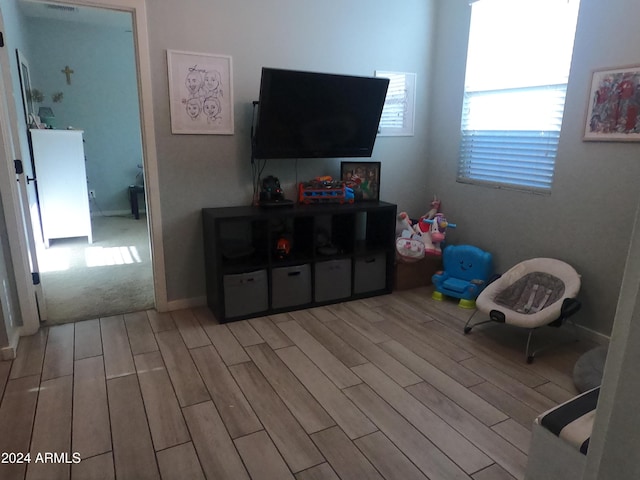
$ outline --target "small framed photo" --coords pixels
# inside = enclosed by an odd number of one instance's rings
[[[167,50],[167,57],[171,122],[172,134],[216,134],[231,135],[234,131],[232,60],[230,56],[187,52]]]
[[[585,126],[584,141],[640,141],[640,65],[611,69],[604,69],[593,71]]]
[[[347,162],[343,161],[341,164],[341,180],[345,182],[346,186],[354,189],[355,201],[378,201],[380,192],[380,178],[381,162]]]

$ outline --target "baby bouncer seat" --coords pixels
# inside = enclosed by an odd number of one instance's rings
[[[534,330],[545,325],[560,327],[567,318],[579,311],[581,304],[576,298],[581,286],[580,275],[568,264],[560,260],[549,258],[535,258],[518,263],[497,279],[491,283],[481,292],[476,301],[476,306],[479,311],[489,315],[489,319],[471,325],[472,316],[464,327],[464,334],[469,333],[473,327],[493,321],[517,326],[529,329],[528,337],[525,351],[527,363],[531,363],[538,352],[550,347],[544,347],[531,352],[531,341]]]

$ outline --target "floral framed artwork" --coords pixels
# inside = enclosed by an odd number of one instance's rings
[[[601,69],[593,72],[585,125],[584,140],[589,141],[640,141],[640,65],[610,69]]]
[[[230,135],[234,132],[232,60],[230,56],[167,50],[167,57],[171,124],[172,134],[215,134]]]
[[[378,201],[380,192],[380,178],[381,162],[359,162],[343,161],[341,164],[341,171],[340,178],[346,185],[354,190],[355,201]]]

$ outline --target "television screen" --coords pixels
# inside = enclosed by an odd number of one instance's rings
[[[316,158],[371,157],[389,81],[385,78],[365,77],[264,68],[262,72],[257,120],[253,145],[253,157],[259,159],[288,158]]]

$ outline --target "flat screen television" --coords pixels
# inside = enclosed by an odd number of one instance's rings
[[[260,159],[291,158],[316,158],[371,157],[389,82],[386,78],[367,77],[298,71],[269,68],[264,67],[262,71],[257,117],[253,140],[253,158]]]

